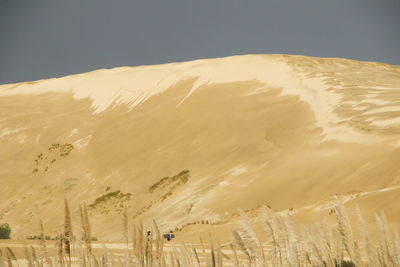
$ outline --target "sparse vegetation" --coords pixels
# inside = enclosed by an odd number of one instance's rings
[[[174,231],[181,231],[185,228],[192,225],[221,225],[226,223],[226,221],[219,221],[201,220],[197,220],[199,221],[195,221],[183,224],[183,225],[175,227]]]
[[[155,202],[160,202],[165,200],[172,195],[175,189],[184,184],[187,183],[190,177],[190,171],[188,170],[184,170],[172,177],[164,177],[149,187],[149,192],[152,193],[156,191],[156,190],[160,190],[160,196],[158,200],[154,201]],[[132,217],[135,218],[140,215],[144,213],[151,208],[154,203],[150,202],[138,209],[136,213]],[[163,190],[161,189],[167,189],[168,191]]]
[[[140,215],[144,213],[152,207],[153,203],[151,202],[149,203],[141,208],[142,209],[139,209],[133,217],[134,218],[135,218]]]
[[[131,199],[131,193],[123,193],[119,190],[115,191],[109,192],[97,198],[96,198],[94,202],[88,206],[89,208],[93,209],[102,204],[104,204],[113,199],[117,199],[120,203],[121,202],[127,201]]]
[[[2,223],[4,224],[0,224],[0,239],[9,239],[10,237],[11,232],[11,228],[9,224],[7,223]]]
[[[190,171],[188,170],[183,170],[178,174],[170,178],[167,177],[165,177],[169,179],[162,178],[166,180],[163,183],[163,184],[168,185],[170,185],[169,190],[160,197],[160,201],[163,201],[173,194],[173,191],[180,186],[188,182],[188,181],[190,177]],[[160,182],[162,180],[161,178]]]
[[[162,178],[158,181],[149,187],[149,192],[151,193],[153,192],[162,185],[167,182],[170,178],[168,177],[164,177]]]
[[[178,182],[178,183],[175,187],[180,186],[178,185],[184,184],[189,180],[190,176],[190,171],[188,170],[183,170],[178,174],[172,177],[164,177],[149,187],[149,192],[151,193],[155,191],[156,189],[161,188],[162,188],[173,183]]]
[[[64,192],[71,191],[76,185],[77,187],[77,183],[75,183],[79,180],[77,178],[73,178],[71,177],[67,179],[64,182]]]
[[[49,171],[49,164],[52,164],[56,162],[56,158],[58,157],[60,158],[64,158],[68,156],[74,148],[72,144],[67,143],[63,144],[57,143],[53,143],[47,150],[47,152],[38,154],[36,158],[34,159],[35,167],[32,171],[32,173],[38,173],[40,169],[46,172]]]
[[[48,151],[56,151],[58,152],[60,157],[65,157],[69,155],[70,153],[74,148],[72,144],[67,143],[63,144],[57,143],[53,143],[48,149]]]
[[[193,207],[193,204],[190,204],[190,205],[186,210],[187,213],[189,214],[191,211]]]

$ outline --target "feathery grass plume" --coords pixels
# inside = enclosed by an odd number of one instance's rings
[[[368,232],[367,233],[365,222],[362,215],[361,211],[358,205],[356,203],[355,205],[355,212],[358,220],[359,226],[359,231],[363,245],[368,266],[372,266],[376,263],[375,262],[374,258],[371,252],[371,246],[370,244]]]
[[[64,245],[65,251],[68,257],[71,258],[71,243],[73,239],[73,235],[71,219],[69,206],[66,198],[64,198]]]
[[[380,264],[383,265],[387,266],[385,255],[384,250],[385,252],[384,238],[382,232],[383,232],[382,227],[383,229],[383,224],[379,216],[375,212],[375,219],[378,231],[378,244],[377,253],[379,261]]]
[[[234,260],[232,265],[236,267],[239,267],[239,261],[236,249],[234,242],[231,242],[230,245],[232,251],[234,256],[233,259]]]
[[[190,264],[190,266],[197,266],[197,261],[196,263],[195,255],[193,253],[192,246],[191,246],[184,244],[183,248],[184,250],[184,252],[187,258],[187,260]]]
[[[132,246],[134,258],[135,265],[142,266],[142,256],[141,258],[142,250],[141,244],[139,241],[139,231],[138,226],[137,228],[135,224],[133,224],[132,229]]]
[[[79,228],[77,228],[75,233],[74,236],[74,245],[73,247],[75,252],[74,252],[76,256],[76,260],[79,262],[80,266],[81,267],[85,267],[86,262],[84,260],[83,262],[85,255],[84,256],[83,246],[83,242],[82,242],[84,238],[81,234],[82,230],[80,226]]]
[[[103,267],[107,267],[108,265],[107,260],[105,255],[103,254],[101,258],[101,266]]]
[[[309,238],[309,234],[306,228],[306,226],[302,225],[299,229],[299,235],[302,241],[300,243],[302,247],[301,261],[305,264],[306,264],[310,265],[312,262],[311,258],[312,250],[312,246],[310,243]],[[273,261],[273,266],[278,266],[277,262],[276,261]],[[273,260],[277,259],[275,258],[273,258]]]
[[[360,266],[362,261],[361,262],[361,258],[360,251],[358,242],[355,238],[353,248],[354,253],[354,257],[353,262],[356,266]]]
[[[378,230],[378,243],[379,245],[378,254],[380,258],[380,262],[385,266],[391,265],[395,262],[394,261],[391,254],[389,244],[388,245],[389,240],[387,240],[387,229],[385,225],[384,221],[379,215],[375,214],[376,223]]]
[[[41,248],[40,253],[40,261],[43,262],[45,261],[49,266],[52,266],[52,263],[49,257],[46,245],[44,232],[44,228],[42,220],[40,220],[40,233],[39,244]]]
[[[393,265],[395,264],[394,259],[394,254],[391,248],[391,245],[389,244],[393,243],[391,236],[390,229],[388,225],[387,219],[383,209],[380,209],[380,213],[381,215],[380,217],[382,221],[383,227],[383,232],[384,240],[386,255],[388,259]]]
[[[87,256],[89,260],[92,254],[91,241],[91,229],[88,214],[86,204],[82,204],[84,205],[80,205],[80,210],[81,226],[84,238],[86,249],[86,256]],[[90,260],[87,261],[90,262]]]
[[[94,267],[100,267],[99,263],[97,259],[93,253],[91,253],[91,255],[90,255],[92,260],[93,260]]]
[[[313,241],[312,241],[316,246],[317,247],[322,258],[322,264],[330,266],[334,265],[334,261],[330,259],[330,253],[329,248],[325,239],[325,235],[322,233],[321,228],[321,223],[316,226],[312,223],[313,235],[309,235]]]
[[[114,256],[112,250],[110,250],[110,259],[109,263],[110,261],[110,266],[113,267],[111,266],[115,266],[115,261]]]
[[[181,262],[183,266],[193,266],[193,263],[191,258],[187,250],[187,248],[185,244],[179,248],[179,256],[180,262]],[[150,264],[149,266],[151,266]]]
[[[217,258],[216,256],[217,261],[217,265],[218,267],[222,267],[223,265],[223,257],[224,255],[221,249],[221,245],[217,236],[216,241],[216,252]],[[225,256],[227,257],[226,254]],[[228,258],[229,260],[229,257]]]
[[[250,267],[252,260],[251,255],[247,249],[245,244],[241,237],[235,230],[231,229],[231,231],[233,238],[236,242],[236,243],[241,251],[247,256],[248,260],[248,264]]]
[[[213,242],[211,238],[211,236],[209,236],[210,253],[211,261],[211,266],[214,267],[216,266],[216,259],[214,251]]]
[[[102,266],[104,267],[108,266],[108,252],[107,248],[103,243],[102,245],[103,249],[102,262]]]
[[[9,251],[8,253],[8,249],[6,254],[7,258],[7,263],[8,267],[12,267],[13,265],[12,266],[12,261]]]
[[[338,229],[332,229],[332,234],[333,240],[332,238],[334,251],[335,258],[335,262],[340,263],[338,262],[342,262],[343,258],[343,247],[341,237],[341,235]]]
[[[138,232],[137,234],[138,238],[137,243],[138,243],[139,261],[141,265],[139,266],[144,266],[145,264],[145,252],[146,243],[145,245],[146,239],[144,236],[143,225],[143,223],[140,223],[138,227]]]
[[[155,237],[156,237],[156,241],[155,245],[156,249],[156,256],[158,260],[159,257],[159,248],[160,250],[159,245],[160,245],[159,242],[158,242],[161,237],[159,229],[157,224],[155,220],[153,220],[153,230],[154,228],[153,232]]]
[[[201,259],[197,259],[198,256],[198,254],[196,258],[197,251],[195,251],[193,244],[189,244],[191,245],[186,245],[184,246],[188,259],[188,260],[191,264],[191,266],[197,266],[200,264],[196,261]]]
[[[316,228],[314,224],[310,224],[307,228],[306,233],[306,237],[308,240],[310,248],[311,248],[310,253],[310,259],[313,264],[317,264],[319,266],[323,266],[324,262],[323,254],[323,248],[321,247],[320,240],[318,236]]]
[[[28,267],[33,267],[34,265],[34,263],[32,261],[32,257],[30,253],[27,245],[25,241],[23,241],[23,245],[24,251],[25,256],[28,263]],[[0,256],[0,260],[1,262],[1,258]]]
[[[127,207],[125,204],[123,215],[123,235],[125,239],[126,244],[127,248],[129,243],[128,234],[128,216]]]
[[[0,267],[4,267],[3,258],[2,254],[2,250],[0,248]]]
[[[243,241],[247,249],[250,253],[252,258],[262,260],[264,266],[265,264],[265,260],[264,253],[262,248],[261,243],[258,238],[251,226],[245,213],[241,210],[239,210],[239,212],[241,219],[239,222],[240,230],[240,234]]]
[[[64,250],[63,245],[64,237],[62,233],[60,233],[59,236],[59,240],[56,240],[55,245],[56,243],[56,248],[58,260],[58,263],[62,266],[64,266],[63,251]]]
[[[351,260],[354,258],[353,245],[353,237],[349,219],[347,215],[347,213],[343,203],[340,199],[335,196],[335,212],[338,223],[339,229],[341,235],[342,243],[348,254]]]
[[[83,233],[84,237],[83,235],[83,238],[86,239],[85,232],[85,228],[86,228],[84,215],[82,205],[79,205],[79,210],[81,225],[81,229]]]
[[[14,253],[11,249],[12,248],[6,247],[7,253],[8,254],[10,255],[11,260],[15,261],[19,267],[19,264],[16,257]]]
[[[197,267],[200,267],[200,260],[197,252],[195,248],[196,247],[192,247],[193,255],[194,259],[194,263],[195,262]]]
[[[331,254],[324,235],[323,235],[319,223],[319,228],[318,226],[314,227],[315,235],[311,237],[314,241],[314,242],[318,247],[320,255],[321,254],[324,266],[325,265],[330,266],[334,266],[334,261]]]
[[[127,248],[125,248],[124,253],[124,261],[125,265],[123,266],[128,267],[130,266],[129,253]]]
[[[138,257],[139,259],[139,256],[137,252],[137,229],[135,224],[133,224],[132,227],[132,246],[133,252],[137,259]]]
[[[281,265],[283,263],[282,256],[282,251],[281,240],[282,242],[281,234],[279,234],[283,231],[281,229],[279,220],[275,213],[267,208],[264,204],[262,207],[264,229],[267,234],[271,237],[270,242],[270,246],[274,248],[274,253],[275,259],[272,260],[277,262],[278,258]]]
[[[132,243],[136,262],[137,261],[140,267],[145,265],[145,242],[146,238],[144,238],[143,227],[142,223],[137,226],[133,225],[133,241]]]
[[[81,226],[81,231],[83,234],[83,238],[85,242],[85,245],[87,244],[86,239],[87,241],[86,230],[86,226],[85,219],[83,211],[82,205],[79,205],[79,211]],[[86,246],[86,254],[85,254],[82,249],[82,255],[78,256],[83,260],[81,261],[82,265],[86,265],[86,260],[89,258],[88,247]],[[82,241],[80,240],[78,240],[79,243],[82,247]]]
[[[153,266],[154,256],[155,258],[153,249],[154,243],[155,242],[153,232],[150,232],[149,241],[149,249],[150,261],[150,265]]]
[[[85,203],[84,205],[84,214],[86,229],[85,229],[86,231],[85,236],[87,236],[87,240],[86,240],[89,253],[91,253],[92,249],[91,244],[92,240],[91,227],[88,214],[87,207]]]
[[[395,262],[399,267],[400,265],[400,244],[399,235],[396,227],[394,227],[394,234],[393,247]]]
[[[319,224],[319,234],[321,238],[321,243],[323,244],[327,263],[328,266],[334,266],[335,264],[334,260],[335,256],[333,244],[333,240],[332,235],[325,216],[324,216],[322,220]]]
[[[205,255],[206,259],[205,258],[206,262],[207,267],[210,267],[211,266],[210,259],[207,253],[206,252],[203,241],[200,237],[199,239],[202,250],[202,253]]]
[[[270,237],[268,241],[269,246],[273,248],[273,252],[271,260],[273,261],[273,266],[275,265],[274,263],[278,258],[278,246],[277,237],[270,222],[265,215],[263,218],[263,222],[264,230],[267,234],[268,237]]]
[[[32,260],[34,264],[34,265],[38,265],[37,260],[37,256],[35,248],[31,245],[30,246],[31,250]]]
[[[161,264],[163,252],[163,248],[164,240],[162,235],[155,220],[153,220],[153,223],[157,239],[156,242],[156,257],[159,267]]]
[[[275,223],[278,230],[279,228],[278,232],[277,230],[279,238],[278,238],[280,245],[281,249],[283,253],[288,250],[288,236],[284,221],[283,217],[281,216],[274,215],[275,219],[276,222]]]
[[[288,239],[288,243],[289,243],[287,252],[288,251],[290,251],[290,260],[292,265],[295,266],[300,266],[300,260],[299,262],[300,257],[298,245],[297,235],[295,226],[293,221],[290,216],[288,216],[284,218],[286,228]]]

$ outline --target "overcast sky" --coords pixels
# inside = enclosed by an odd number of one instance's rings
[[[322,57],[340,57],[400,65],[400,0],[160,0],[156,1],[148,0],[42,0],[0,0],[0,84],[62,76],[102,68],[155,64],[203,58],[211,58],[242,54],[269,53],[297,54]]]

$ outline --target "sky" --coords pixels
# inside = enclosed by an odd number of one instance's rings
[[[157,0],[25,0],[0,0],[0,84],[28,81],[62,76],[90,71],[95,69],[128,66],[148,65],[190,60],[202,58],[213,58],[244,54],[296,54],[320,57],[339,57],[367,61],[374,61],[400,65],[400,0],[394,0]]]

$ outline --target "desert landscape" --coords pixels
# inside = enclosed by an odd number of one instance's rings
[[[0,241],[0,264],[16,264],[32,266],[50,265],[207,266],[400,266],[399,240],[396,228],[400,222],[400,66],[338,58],[321,58],[291,55],[269,54],[265,55],[245,55],[158,65],[104,69],[59,78],[0,85],[0,182],[0,223],[9,223],[11,230],[11,241]],[[162,237],[171,231],[176,236],[168,242]]]

